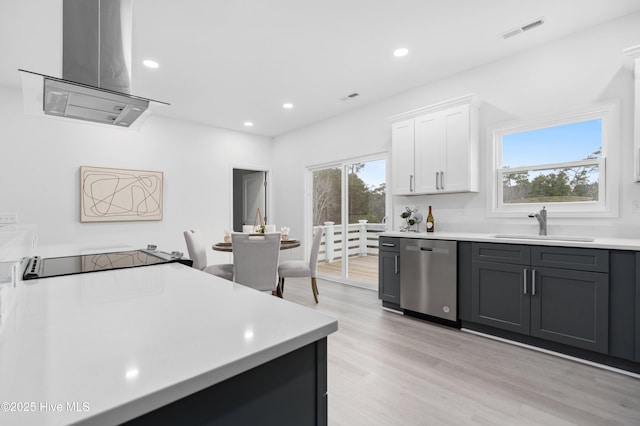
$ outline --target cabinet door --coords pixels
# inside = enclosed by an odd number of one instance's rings
[[[636,361],[640,362],[640,324],[640,304],[640,253],[636,253],[636,263],[635,286],[636,295],[635,306],[635,340],[635,349],[636,347],[635,357]],[[640,87],[640,84],[637,86]]]
[[[414,164],[414,120],[408,120],[392,124],[392,195],[405,195],[412,194],[415,187]]]
[[[435,113],[416,118],[415,123],[415,193],[434,193],[439,192],[439,174],[442,169],[442,161],[444,136],[443,129],[442,113]]]
[[[553,341],[604,353],[608,352],[609,285],[608,280],[608,274],[592,272],[550,268],[535,268],[532,272],[531,285],[531,335]]]
[[[468,191],[471,189],[470,184],[471,175],[470,164],[470,124],[469,105],[464,105],[444,111],[441,119],[443,128],[442,161],[440,181],[438,185],[441,192],[455,192]]]
[[[506,264],[480,261],[472,261],[472,290],[471,294],[472,308],[471,316],[473,322],[524,334],[529,334],[530,326],[530,301],[526,267],[521,265]]]
[[[400,301],[400,264],[399,252],[389,252],[379,251],[379,299],[388,302],[394,303],[399,305]]]

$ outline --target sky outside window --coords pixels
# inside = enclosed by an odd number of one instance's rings
[[[602,145],[602,119],[585,121],[505,135],[502,138],[502,167],[515,167],[566,162],[585,159],[590,156],[601,157],[601,154],[593,155],[596,151],[600,150]]]
[[[386,160],[374,160],[360,163],[364,165],[363,169],[358,172],[358,176],[368,185],[378,188],[381,184],[386,182]]]

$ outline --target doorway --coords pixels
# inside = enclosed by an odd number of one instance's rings
[[[386,156],[376,156],[356,159],[310,169],[311,181],[311,220],[314,228],[321,228],[324,233],[319,256],[318,273],[321,277],[375,290],[378,288],[378,234],[386,230],[386,213],[389,202],[386,192]]]
[[[267,220],[267,193],[266,189],[267,181],[267,171],[240,169],[233,168],[233,231],[238,232],[243,232],[243,225],[254,225],[256,217],[257,209],[259,208],[266,224]]]

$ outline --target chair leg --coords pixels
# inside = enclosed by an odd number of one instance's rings
[[[283,294],[281,288],[281,279],[279,276],[278,280],[278,284],[277,282],[276,288],[273,292],[273,296],[274,295],[280,298],[283,298]]]
[[[283,277],[279,277],[278,287],[281,295],[283,296],[284,292],[284,284],[285,278]]]
[[[316,303],[318,303],[318,297],[317,297],[319,293],[318,294],[316,279],[315,277],[311,277],[311,284],[314,297]]]

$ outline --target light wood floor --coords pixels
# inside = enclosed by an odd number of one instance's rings
[[[314,304],[309,279],[287,278],[284,298],[338,318],[339,330],[328,338],[329,425],[640,425],[640,380],[613,372],[414,319],[382,310],[376,292],[318,279],[320,304]]]

